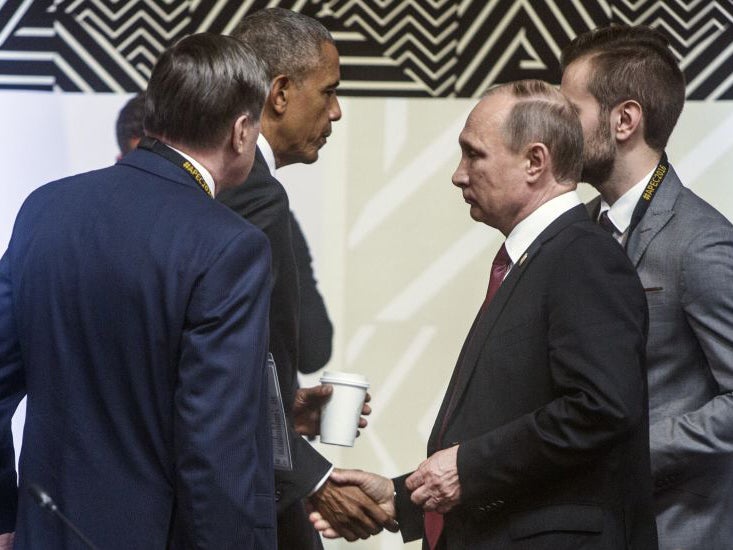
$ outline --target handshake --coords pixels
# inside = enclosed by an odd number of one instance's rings
[[[410,500],[425,511],[446,514],[460,502],[461,490],[457,468],[458,445],[438,452],[421,463],[419,467],[404,480],[404,490],[401,486],[396,488],[393,480],[374,473],[358,470],[334,469],[330,476],[318,490],[308,498],[309,518],[314,527],[326,538],[334,539],[342,537],[349,541],[369,538],[385,529],[395,533],[400,529],[397,518],[396,493],[405,490],[410,493]],[[302,435],[317,436],[320,406],[330,397],[332,389],[327,385],[298,390],[293,410],[296,430]],[[361,413],[366,416],[372,412],[367,402],[371,399],[368,393]],[[360,428],[366,427],[367,421],[362,417],[359,423]]]

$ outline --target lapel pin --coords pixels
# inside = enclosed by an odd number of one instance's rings
[[[521,267],[525,262],[528,256],[529,255],[525,252],[523,256],[520,259],[518,265]]]

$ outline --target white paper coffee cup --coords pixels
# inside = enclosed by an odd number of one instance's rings
[[[325,371],[320,379],[321,384],[329,384],[333,386],[333,392],[330,398],[321,411],[320,438],[321,443],[353,447],[356,436],[360,416],[369,383],[364,375],[352,373],[330,371]]]

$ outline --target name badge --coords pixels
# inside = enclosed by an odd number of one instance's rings
[[[283,402],[274,359],[271,353],[268,352],[267,365],[270,423],[273,451],[274,466],[276,470],[292,471],[293,467],[292,456],[288,434],[287,422],[285,416]]]

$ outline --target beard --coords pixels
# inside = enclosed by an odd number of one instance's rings
[[[601,187],[608,180],[613,168],[615,162],[617,150],[615,141],[611,134],[609,117],[601,113],[599,119],[599,123],[594,133],[587,139],[584,147],[583,160],[583,168],[581,174],[581,181],[588,183],[597,188]]]

